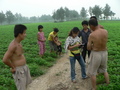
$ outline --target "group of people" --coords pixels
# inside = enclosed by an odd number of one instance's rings
[[[90,77],[92,82],[92,90],[96,90],[96,75],[99,73],[104,73],[105,79],[107,84],[109,84],[109,76],[107,72],[107,61],[108,57],[107,48],[107,44],[108,34],[106,30],[100,25],[98,25],[98,22],[96,17],[95,16],[91,17],[89,21],[84,21],[82,22],[83,30],[79,31],[78,27],[74,27],[70,32],[65,42],[65,48],[66,52],[68,49],[70,52],[69,56],[70,56],[71,75],[71,81],[76,84],[76,80],[75,75],[76,75],[75,70],[75,64],[76,60],[78,61],[81,67],[81,75],[83,79]],[[32,81],[29,68],[28,67],[26,64],[26,60],[24,54],[23,55],[23,50],[21,42],[25,38],[26,34],[27,27],[25,25],[19,24],[14,26],[14,35],[15,39],[11,42],[3,58],[3,62],[11,68],[11,71],[16,84],[17,90],[26,90],[27,85]],[[57,33],[59,32],[58,28],[54,28],[52,32],[49,34],[48,39],[50,47],[50,52],[57,51],[56,53],[59,53],[60,56],[62,51],[61,45],[61,43],[58,39],[58,37]],[[45,38],[42,25],[39,25],[38,27],[38,31],[39,31],[37,35],[38,43],[40,50],[39,54],[41,58],[44,54],[45,50],[45,44],[46,38]],[[88,55],[89,61],[87,73],[86,72],[86,68],[85,64],[86,60],[86,53],[88,50]],[[90,29],[88,27],[89,25]],[[79,38],[82,37],[82,39]]]
[[[108,58],[107,45],[108,35],[107,30],[104,29],[103,26],[99,25],[96,17],[94,16],[92,16],[89,21],[84,21],[82,22],[83,30],[79,31],[80,30],[76,27],[73,28],[70,32],[66,40],[65,44],[65,48],[66,52],[68,49],[70,52],[69,56],[70,56],[71,74],[71,81],[75,83],[76,83],[76,81],[75,74],[76,76],[75,69],[75,64],[76,60],[77,60],[81,67],[81,75],[83,79],[85,79],[89,77],[91,78],[92,86],[92,90],[96,90],[97,89],[96,84],[96,75],[100,73],[103,73],[107,84],[109,84],[109,76],[107,70],[107,62]],[[85,65],[86,59],[85,61],[86,56],[86,52],[88,52],[88,57],[89,61],[88,66],[88,70],[86,70]],[[80,35],[82,38],[82,40],[79,39]],[[84,48],[82,50],[82,52],[80,48]],[[90,30],[88,27],[89,24]]]
[[[61,41],[59,41],[57,33],[59,32],[58,28],[54,28],[52,32],[51,31],[48,37],[49,44],[50,48],[50,52],[54,52],[59,55],[61,55],[62,52],[62,48],[61,43],[62,45]],[[41,26],[40,24],[38,27],[38,32],[37,36],[39,48],[39,53],[40,57],[44,56],[45,50],[45,43],[46,39],[44,35],[43,28],[42,24]]]

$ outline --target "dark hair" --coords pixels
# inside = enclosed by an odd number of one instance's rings
[[[57,34],[54,38],[58,38]]]
[[[89,25],[98,26],[98,21],[94,19],[90,19],[92,20],[89,20]]]
[[[54,28],[54,30],[53,28],[54,32],[59,32],[58,28]]]
[[[72,36],[73,33],[76,34],[80,31],[78,28],[79,27],[74,27],[70,32],[68,36]]]
[[[38,32],[40,28],[41,29],[44,27],[41,25],[38,26]]]
[[[15,24],[14,31],[14,37],[16,37],[20,34],[24,34],[22,33],[28,28],[26,26],[21,24],[17,24],[16,26]]]
[[[90,19],[94,19],[97,20],[97,17],[95,16],[91,16]]]
[[[81,24],[84,25],[88,25],[88,21],[84,20],[84,22],[83,20]]]

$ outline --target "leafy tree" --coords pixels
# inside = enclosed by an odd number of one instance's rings
[[[14,22],[14,16],[11,11],[7,11],[6,14],[6,19],[9,25],[13,20]]]
[[[19,14],[17,13],[13,16],[15,16],[15,21],[18,21],[19,19]]]
[[[57,13],[57,11],[54,11],[52,17],[53,18],[55,22],[59,19]]]
[[[102,8],[97,5],[96,5],[92,8],[92,12],[99,20],[99,16],[101,16],[102,12]]]
[[[40,21],[46,21],[44,22],[49,21],[53,21],[53,20],[52,16],[48,15],[43,15],[40,17]]]
[[[54,11],[52,17],[54,20],[55,21],[56,21],[56,17],[57,17],[56,11]]]
[[[63,21],[64,20],[65,12],[63,8],[62,7],[59,9],[56,10],[58,11],[54,11],[52,16],[55,22],[56,20],[59,21]]]
[[[114,12],[110,11],[111,21],[112,19],[112,17],[116,14]]]
[[[78,19],[79,15],[77,11],[73,10],[70,10],[70,18],[73,19]]]
[[[22,16],[22,22],[24,23],[28,23],[29,22],[29,18],[27,17]]]
[[[58,9],[55,14],[56,16],[56,20],[59,21],[60,21],[60,10]]]
[[[65,9],[63,9],[62,7],[59,9],[56,10],[58,11],[54,11],[52,17],[54,20],[55,21],[63,21],[64,19],[68,20],[73,19],[77,19],[79,16],[78,12],[74,10],[69,10],[69,9],[65,7]]]
[[[61,8],[57,10],[57,15],[59,20],[62,21],[64,20],[64,10],[61,6]]]
[[[2,10],[0,13],[0,23],[2,24],[5,20],[5,15]]]
[[[32,16],[31,18],[30,16],[30,21],[35,22],[36,22],[37,18],[36,16]]]
[[[81,15],[82,19],[85,19],[87,16],[87,9],[86,11],[84,7],[83,6],[80,12],[80,17]]]
[[[70,11],[66,6],[64,10],[65,12],[65,17],[67,21],[69,20],[70,16]]]
[[[23,18],[21,14],[19,13],[17,13],[14,15],[15,19],[16,22],[20,22],[20,23],[24,20],[21,18]]]
[[[88,13],[89,11],[90,16],[92,16],[92,7],[89,7]]]
[[[107,20],[109,15],[110,16],[111,16],[111,12],[110,8],[111,8],[107,3],[103,10],[103,13],[106,18]]]

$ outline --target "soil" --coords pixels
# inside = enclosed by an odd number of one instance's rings
[[[70,65],[69,58],[68,54],[64,54],[63,56],[59,58],[55,64],[49,69],[47,73],[33,80],[31,84],[29,85],[28,86],[27,90],[91,90],[91,83],[90,78],[86,79],[83,80],[81,76],[81,69],[79,64],[78,63],[77,61],[76,64],[76,79],[77,83],[75,83],[71,82],[70,73]],[[87,70],[87,66],[86,64],[86,68]]]

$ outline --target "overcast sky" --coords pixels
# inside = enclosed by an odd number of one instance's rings
[[[120,17],[120,0],[0,0],[0,12],[3,11],[4,13],[9,10],[14,14],[17,13],[21,13],[23,17],[24,16],[28,17],[35,16],[40,16],[44,14],[48,15],[48,14],[52,15],[53,11],[59,9],[60,7],[64,7],[62,8],[66,7],[70,9],[70,10],[74,10],[78,11],[79,14],[82,7],[84,7],[88,10],[90,6],[93,7],[96,5],[99,5],[101,7],[105,7],[106,3],[107,4],[112,8],[110,9],[117,14],[114,16],[119,17]]]

